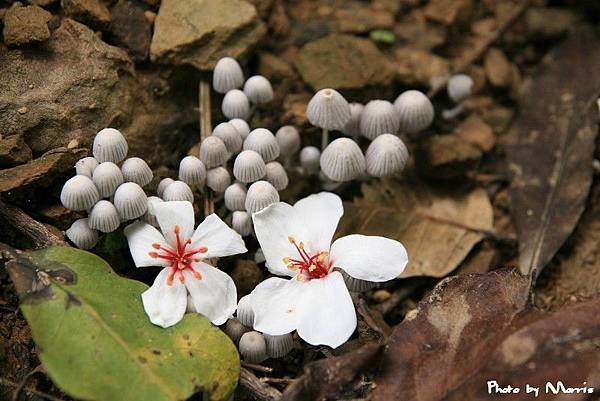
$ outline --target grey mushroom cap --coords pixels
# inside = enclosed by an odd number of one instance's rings
[[[75,211],[82,211],[90,209],[92,206],[100,200],[100,195],[97,188],[90,178],[84,175],[76,175],[65,182],[61,191],[60,197],[62,205],[66,208]]]
[[[358,178],[365,171],[366,165],[365,158],[359,146],[351,138],[338,138],[329,144],[325,149],[321,155],[320,162],[321,169],[325,175],[333,181],[344,182]]]
[[[229,185],[226,189],[224,193],[224,202],[227,209],[231,211],[245,211],[245,202],[247,191],[245,187],[242,183],[238,182],[234,182],[233,184]]]
[[[114,162],[103,162],[97,166],[92,175],[92,179],[97,188],[102,198],[107,198],[113,195],[117,188],[125,181],[121,170]]]
[[[346,135],[356,139],[361,136],[360,126],[361,114],[364,109],[364,105],[360,103],[351,103],[350,105],[351,117],[347,122],[342,132]]]
[[[321,151],[317,147],[311,146],[307,146],[302,149],[300,153],[300,164],[304,171],[308,174],[317,174],[320,170],[320,163]]]
[[[287,174],[284,168],[278,161],[273,161],[266,164],[266,171],[265,180],[269,182],[274,186],[277,191],[281,191],[288,187],[289,180]]]
[[[228,154],[226,146],[224,142],[220,138],[211,135],[207,137],[201,142],[200,147],[199,158],[207,169],[215,168],[225,163],[228,158]]]
[[[172,183],[165,189],[163,193],[163,197],[164,201],[187,201],[193,204],[194,197],[193,193],[189,185],[182,181],[177,180]]]
[[[270,130],[263,128],[257,128],[252,131],[244,141],[243,148],[245,150],[253,150],[259,154],[263,159],[266,162],[272,161],[278,157],[280,153],[280,149],[276,139]]]
[[[267,355],[272,358],[281,358],[288,354],[292,350],[293,346],[293,339],[291,333],[280,335],[270,335],[264,334],[266,345]]]
[[[236,312],[236,316],[240,322],[244,325],[248,327],[253,327],[254,321],[254,312],[251,305],[251,295],[247,295],[240,298],[237,308]]]
[[[266,343],[262,334],[255,331],[250,331],[242,335],[239,341],[239,351],[245,361],[252,363],[259,363],[269,358],[266,352]]]
[[[227,169],[223,167],[216,167],[216,168],[208,170],[207,175],[206,181],[206,185],[215,192],[220,193],[224,192],[231,182],[231,177]]]
[[[114,205],[110,202],[106,200],[101,200],[93,206],[88,217],[88,223],[91,228],[104,233],[114,232],[120,225],[120,217]]]
[[[473,79],[469,76],[465,74],[456,74],[451,77],[448,81],[447,86],[447,92],[449,97],[452,101],[456,103],[460,103],[470,96],[472,93],[474,83]]]
[[[164,194],[165,189],[172,183],[175,181],[171,178],[167,177],[162,179],[159,183],[157,187],[157,193],[158,197],[162,198]]]
[[[247,97],[250,101],[256,104],[261,104],[270,102],[274,98],[273,90],[271,84],[268,79],[260,75],[256,75],[249,78],[244,85],[244,89],[243,90]]]
[[[81,175],[85,175],[91,178],[94,170],[99,164],[97,160],[93,157],[86,157],[77,161],[75,165],[76,174]]]
[[[84,249],[85,250],[93,248],[97,243],[99,239],[99,236],[97,231],[89,227],[88,218],[83,218],[75,221],[65,232],[68,239],[80,249]]]
[[[360,131],[363,136],[371,140],[383,134],[396,134],[399,128],[400,122],[397,111],[392,103],[384,100],[371,100],[364,108],[361,114],[360,121]]]
[[[228,152],[232,155],[238,154],[242,147],[243,139],[237,130],[234,125],[228,122],[224,122],[217,125],[213,130],[212,135],[217,137],[221,139],[224,143]]]
[[[277,191],[272,184],[266,181],[257,181],[250,186],[247,193],[245,204],[246,211],[248,211],[251,215],[262,210],[272,204],[280,201],[280,199]]]
[[[266,166],[262,157],[255,150],[243,150],[236,158],[234,162],[233,173],[236,179],[244,183],[251,183],[263,178],[266,173]]]
[[[290,156],[296,153],[300,148],[301,144],[301,140],[300,135],[298,131],[295,127],[290,125],[287,125],[282,127],[276,132],[275,136],[280,149],[280,153],[285,156]]]
[[[244,211],[234,211],[232,214],[232,229],[242,236],[249,236],[252,232],[253,227],[253,223],[251,218],[248,212]]]
[[[152,181],[153,175],[152,171],[146,162],[142,159],[138,157],[133,157],[125,160],[122,165],[121,168],[124,180],[127,182],[133,182],[143,187],[147,185]]]
[[[240,88],[244,82],[244,76],[240,65],[234,58],[228,57],[223,57],[217,62],[213,71],[213,89],[217,92],[223,94],[227,93],[230,90]]]
[[[179,179],[184,182],[190,186],[195,186],[199,187],[203,185],[205,181],[207,172],[204,163],[199,159],[193,156],[187,156],[181,160],[179,167]]]
[[[391,176],[403,170],[408,160],[408,151],[405,145],[401,139],[394,135],[389,134],[385,134],[376,138],[369,146],[365,156],[367,173],[372,176],[379,177]]]
[[[350,106],[343,96],[338,92],[333,89],[328,88],[318,91],[309,102],[307,108],[306,115],[311,124],[324,129],[331,130],[342,130],[345,126],[351,116]]]
[[[236,346],[239,344],[239,340],[241,339],[242,335],[252,330],[245,326],[236,318],[230,318],[226,323],[223,330],[229,336]]]
[[[108,162],[118,163],[125,159],[128,151],[128,144],[121,132],[113,128],[106,128],[99,131],[96,135],[93,142],[92,150],[94,157],[99,163]]]
[[[159,229],[159,224],[157,219],[155,206],[157,203],[161,203],[164,201],[160,198],[155,196],[150,196],[147,200],[147,212],[143,215],[142,220],[151,225]]]
[[[434,109],[432,104],[428,97],[422,92],[415,90],[409,90],[404,92],[395,100],[394,105],[399,115],[400,127],[400,131],[410,133],[417,133],[429,127],[434,119]]]
[[[240,89],[234,89],[227,92],[224,97],[222,101],[222,112],[227,118],[232,119],[239,118],[245,120],[249,117],[250,111],[250,104],[249,100],[245,94]]]
[[[131,182],[126,182],[119,186],[115,192],[113,201],[116,208],[122,221],[132,220],[142,216],[147,212],[147,197],[143,189],[138,184]]]
[[[245,120],[239,118],[235,118],[228,121],[228,122],[233,125],[236,130],[244,141],[250,132],[250,128],[248,124]]]

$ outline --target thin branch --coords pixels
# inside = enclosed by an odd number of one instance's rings
[[[200,122],[200,146],[202,146],[202,141],[206,138],[211,135],[212,129],[211,106],[211,89],[210,84],[206,81],[201,79],[199,87],[199,100]],[[204,213],[206,217],[214,212],[214,203],[212,190],[206,185],[203,192],[204,202]]]
[[[267,367],[262,365],[250,363],[243,361],[241,361],[242,368],[243,367],[252,370],[261,372],[266,373],[272,373],[273,371],[272,367]]]
[[[26,387],[25,386],[24,391],[25,391],[42,398],[51,401],[65,401],[61,398],[59,398],[51,395],[32,388]],[[0,385],[17,388],[19,385],[16,383],[6,379],[2,378],[0,378]]]
[[[36,248],[42,248],[54,245],[66,245],[66,242],[51,232],[41,223],[35,220],[18,208],[0,201],[0,224],[4,227],[12,227],[18,234],[23,236],[32,242]]]
[[[241,372],[239,382],[241,387],[248,391],[255,398],[260,401],[279,401],[283,398],[281,392],[258,379],[254,374],[245,368],[241,368]]]

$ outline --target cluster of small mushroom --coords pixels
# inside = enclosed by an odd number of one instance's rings
[[[141,217],[151,219],[151,203],[162,199],[147,196],[143,189],[153,179],[153,173],[145,161],[137,157],[126,158],[128,151],[127,141],[117,129],[105,128],[98,132],[93,141],[93,157],[87,157],[80,160],[75,165],[76,175],[68,180],[63,186],[60,197],[62,204],[67,208],[74,211],[88,211],[88,217],[76,220],[66,232],[67,237],[80,249],[89,249],[95,246],[99,239],[99,233],[107,233],[115,231],[121,223]]]

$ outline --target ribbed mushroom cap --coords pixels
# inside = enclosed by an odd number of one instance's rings
[[[241,323],[247,327],[253,328],[254,314],[253,310],[251,306],[251,299],[249,294],[239,299],[236,312],[236,316]]]
[[[359,146],[351,138],[338,138],[329,144],[325,149],[321,155],[320,162],[321,169],[327,177],[334,181],[343,182],[352,180],[358,178],[365,170],[365,158]]]
[[[244,140],[243,147],[244,150],[253,150],[259,154],[263,159],[266,162],[272,161],[278,157],[280,153],[280,149],[276,139],[272,132],[264,128],[258,128],[251,131],[247,138]]]
[[[254,183],[249,187],[246,198],[245,205],[246,210],[251,214],[255,213],[280,200],[278,192],[270,182],[260,180]]]
[[[408,151],[405,145],[401,139],[394,135],[388,134],[384,134],[374,139],[369,146],[365,156],[367,173],[372,176],[379,177],[391,176],[403,170],[408,159]]]
[[[428,97],[420,91],[414,90],[409,90],[404,92],[395,100],[394,105],[399,114],[400,127],[400,131],[410,133],[415,133],[423,130],[429,127],[433,120],[434,116],[434,109],[432,104]]]
[[[179,180],[172,183],[165,189],[163,193],[163,197],[164,201],[187,201],[193,203],[194,198],[193,193],[190,187],[184,182]]]
[[[216,64],[213,73],[213,89],[217,92],[223,94],[233,89],[240,88],[244,82],[244,76],[241,68],[238,62],[234,59],[230,57],[222,57]]]
[[[345,271],[341,270],[340,271],[349,291],[354,292],[362,292],[367,291],[375,287],[377,283],[365,280],[358,279],[348,275]]]
[[[260,75],[256,75],[251,77],[245,82],[243,90],[247,97],[250,101],[256,104],[261,104],[269,102],[273,99],[274,96],[272,87],[268,79]]]
[[[196,186],[200,187],[204,184],[206,177],[206,168],[200,159],[194,156],[185,156],[181,161],[179,167],[179,179],[187,184],[191,187]]]
[[[146,186],[152,181],[153,175],[152,171],[146,162],[142,159],[138,157],[133,157],[125,160],[121,167],[123,177],[126,182],[132,182],[136,183],[142,187]]]
[[[472,94],[472,90],[474,83],[473,79],[469,76],[465,74],[456,74],[451,77],[448,81],[447,86],[447,92],[449,97],[453,102],[458,103],[462,102]]]
[[[289,182],[287,174],[284,168],[278,161],[273,161],[266,164],[266,171],[265,180],[269,182],[274,186],[277,191],[281,191],[287,188]]]
[[[115,192],[113,202],[122,221],[132,220],[142,216],[147,210],[147,197],[143,189],[138,184],[131,182],[126,182],[119,186]]]
[[[280,149],[280,153],[285,156],[290,156],[294,154],[299,150],[301,145],[301,141],[300,136],[298,131],[295,127],[290,125],[287,125],[282,127],[277,131],[275,136]]]
[[[101,232],[107,233],[115,231],[120,225],[120,217],[114,205],[110,202],[106,200],[101,200],[94,205],[89,214],[88,219],[89,228],[95,229]]]
[[[89,227],[88,218],[83,218],[75,221],[65,232],[68,239],[79,248],[85,250],[93,248],[97,243],[99,239],[99,236],[97,231]]]
[[[242,236],[247,236],[251,234],[253,225],[251,217],[248,212],[244,211],[234,211],[232,215],[232,229]]]
[[[238,133],[242,138],[244,141],[250,132],[250,128],[248,124],[245,120],[239,118],[235,118],[228,121],[228,122],[233,125]]]
[[[234,125],[228,122],[224,122],[217,125],[213,130],[212,135],[217,137],[221,139],[224,143],[228,152],[232,155],[239,153],[242,147],[243,140],[241,136],[238,132]]]
[[[239,344],[239,340],[241,339],[242,335],[252,330],[245,326],[236,318],[230,318],[226,323],[224,328],[224,332],[229,336],[236,346]]]
[[[216,168],[208,170],[207,175],[206,181],[206,185],[215,192],[220,193],[224,192],[231,182],[231,177],[228,171],[223,167],[216,167]]]
[[[199,158],[207,169],[217,167],[223,164],[227,161],[228,155],[227,149],[225,143],[219,138],[215,136],[208,136],[201,142],[200,147]]]
[[[98,189],[90,178],[84,175],[76,175],[65,182],[61,191],[60,199],[65,208],[75,211],[81,211],[90,209],[92,206],[100,200],[100,195]]]
[[[107,198],[113,195],[116,189],[125,181],[121,170],[115,163],[109,162],[103,162],[98,165],[94,171],[92,178],[102,198]]]
[[[95,158],[91,157],[86,157],[77,161],[75,165],[76,174],[81,175],[85,175],[91,178],[94,170],[99,164]]]
[[[112,128],[105,128],[98,132],[95,137],[93,143],[93,153],[94,157],[99,163],[108,162],[119,163],[126,157],[128,150],[128,145],[126,140],[120,131]]]
[[[167,177],[162,179],[159,183],[157,187],[157,193],[158,197],[163,198],[164,192],[167,187],[172,183],[175,181],[171,178]]]
[[[224,97],[222,101],[222,111],[225,116],[230,119],[239,118],[244,120],[249,117],[250,109],[249,99],[247,97],[240,89],[234,89],[227,92]]]
[[[306,115],[311,124],[324,129],[331,130],[342,130],[345,126],[351,116],[350,106],[343,96],[337,91],[328,88],[318,91],[311,99],[307,107]]]
[[[161,203],[164,201],[160,198],[155,196],[150,196],[147,200],[147,211],[141,219],[151,225],[158,228],[159,224],[156,215],[155,206],[157,203]]]
[[[361,133],[360,128],[360,123],[361,115],[364,109],[364,105],[360,103],[350,103],[350,109],[351,115],[344,128],[342,131],[345,135],[350,136],[356,139],[356,138],[360,137]]]
[[[245,202],[247,191],[244,185],[238,182],[234,182],[234,183],[227,187],[224,193],[224,202],[227,209],[231,211],[241,211],[245,210]]]
[[[263,178],[266,173],[266,166],[262,157],[254,150],[243,150],[236,158],[234,162],[233,173],[236,179],[244,183],[250,183]]]
[[[300,163],[305,172],[309,174],[314,174],[320,171],[320,160],[321,154],[320,150],[316,147],[312,146],[307,146],[302,149],[300,153]]]
[[[256,331],[252,331],[243,334],[239,341],[239,351],[245,361],[251,363],[258,363],[262,362],[268,358],[266,351],[266,345],[265,340],[262,334]]]
[[[361,114],[360,121],[360,131],[363,136],[371,140],[385,133],[392,134],[396,134],[398,131],[400,122],[399,119],[398,114],[393,104],[384,100],[371,100],[364,108]]]
[[[292,350],[293,346],[293,339],[291,333],[280,335],[270,335],[264,334],[267,355],[272,358],[280,358],[285,356]]]

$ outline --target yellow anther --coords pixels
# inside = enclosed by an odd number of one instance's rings
[[[304,281],[305,279],[304,275],[300,274],[298,275],[297,276],[297,280],[300,281]]]
[[[317,267],[313,264],[311,264],[308,269],[310,273],[311,272],[314,271],[316,268]]]
[[[179,225],[175,225],[174,228],[174,233],[177,235],[179,235],[180,231],[180,227]]]
[[[288,257],[284,257],[283,259],[283,263],[287,265],[290,264],[290,258]]]
[[[297,270],[298,268],[298,266],[292,263],[291,263],[287,265],[287,268],[291,270]]]
[[[323,253],[318,256],[318,261],[321,262],[325,261],[326,260],[328,255],[324,253]]]
[[[296,242],[296,241],[294,237],[290,235],[289,237],[288,235],[288,241],[293,244]]]
[[[300,241],[299,248],[303,250],[304,248],[304,244],[305,243],[301,242]]]

